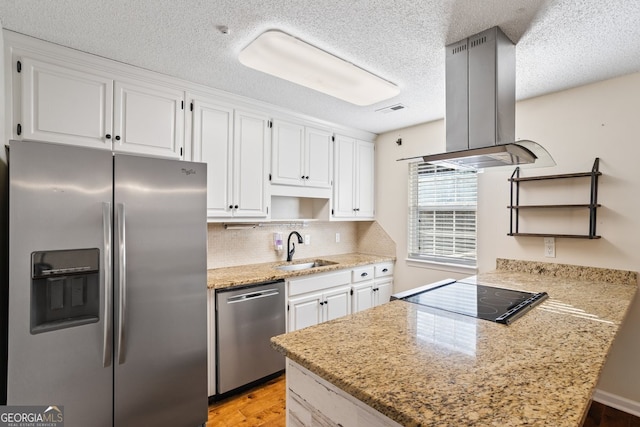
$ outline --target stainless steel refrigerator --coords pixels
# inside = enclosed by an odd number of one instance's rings
[[[9,152],[9,293],[7,373],[7,405],[64,405],[65,426],[142,426],[193,427],[207,422],[206,226],[206,164],[115,154],[107,151],[35,142],[11,141]]]

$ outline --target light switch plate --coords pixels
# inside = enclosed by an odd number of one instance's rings
[[[544,240],[544,256],[547,257],[555,258],[556,254],[555,253],[555,238],[553,237],[545,237]]]
[[[335,242],[338,243],[340,242],[340,233],[335,233]]]

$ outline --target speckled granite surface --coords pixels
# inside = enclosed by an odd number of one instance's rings
[[[395,301],[323,324],[272,338],[272,346],[296,362],[399,423],[408,426],[580,426],[588,408],[590,399],[613,339],[636,291],[636,285],[522,273],[502,269],[479,275],[478,282],[487,285],[530,291],[548,291],[550,298],[509,326],[420,306],[403,301]]]
[[[636,285],[638,282],[638,273],[631,271],[588,267],[572,265],[505,259],[496,259],[496,266],[498,270],[505,270],[556,277],[575,279],[580,279],[605,282]]]
[[[274,268],[281,265],[292,264],[285,262],[263,263],[213,269],[208,270],[207,279],[209,289],[220,289],[245,284],[251,284],[291,277],[301,276],[349,268],[357,266],[389,261],[394,261],[395,257],[362,254],[356,253],[345,254],[326,256],[317,258],[303,259],[294,259],[293,263],[301,263],[318,259],[335,262],[336,264],[319,267],[298,271],[282,271]]]

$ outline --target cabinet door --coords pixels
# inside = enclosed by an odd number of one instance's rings
[[[216,323],[215,302],[215,289],[209,289],[207,299],[207,327],[208,335],[207,333],[208,357],[208,396],[213,396],[216,392],[216,328],[215,321]]]
[[[19,58],[22,65],[22,109],[21,113],[22,137],[28,139],[112,150],[112,141],[106,137],[112,133],[113,99],[113,80],[102,75],[81,69],[68,68],[29,58]]]
[[[361,218],[374,218],[374,143],[363,141],[357,141],[355,145],[356,149],[356,157],[357,161],[356,165],[355,200],[356,217]]]
[[[348,218],[354,216],[354,183],[355,179],[354,168],[355,161],[354,157],[355,153],[354,147],[355,139],[337,135],[334,148],[334,178],[333,213],[333,217],[340,218]]]
[[[294,185],[299,186],[304,185],[305,181],[303,177],[305,176],[304,165],[304,127],[296,124],[280,121],[273,121],[272,142],[273,146],[272,155],[272,183],[277,184]]]
[[[354,286],[353,285],[352,305],[352,312],[355,313],[369,308],[374,306],[374,302],[373,281],[368,281]]]
[[[231,204],[232,178],[232,152],[233,110],[234,109],[197,99],[193,101],[192,148],[193,160],[207,163],[207,217],[231,217],[233,210],[229,208]]]
[[[351,313],[351,294],[350,296],[351,286],[344,286],[327,291],[323,294],[324,300],[324,322],[345,316]]]
[[[388,303],[393,292],[393,280],[391,279],[381,281],[376,281],[375,285],[375,289],[377,289],[375,293],[375,300],[374,302],[376,306],[381,304]]]
[[[323,188],[331,188],[332,174],[332,165],[333,161],[332,156],[332,133],[324,130],[311,128],[306,127],[305,130],[305,175],[309,177],[305,180],[307,186]]]
[[[323,302],[323,297],[322,293],[313,293],[289,299],[288,304],[289,315],[288,332],[290,332],[307,327],[317,325],[323,321],[323,312],[322,310],[324,303],[321,307],[320,303]]]
[[[184,92],[179,90],[145,83],[116,81],[115,86],[115,104],[114,127],[115,140],[113,142],[113,151],[143,154],[173,158],[181,158],[183,145],[184,103]]]
[[[239,217],[267,217],[268,195],[268,170],[270,147],[270,140],[268,130],[268,117],[262,114],[236,110],[235,115],[233,175],[234,182],[233,187],[233,194],[234,216]]]

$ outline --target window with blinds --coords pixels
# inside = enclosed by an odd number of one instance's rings
[[[475,170],[454,169],[422,162],[409,164],[409,229],[408,248],[409,258],[446,263],[472,266],[476,266],[476,221],[477,199],[477,175]]]

